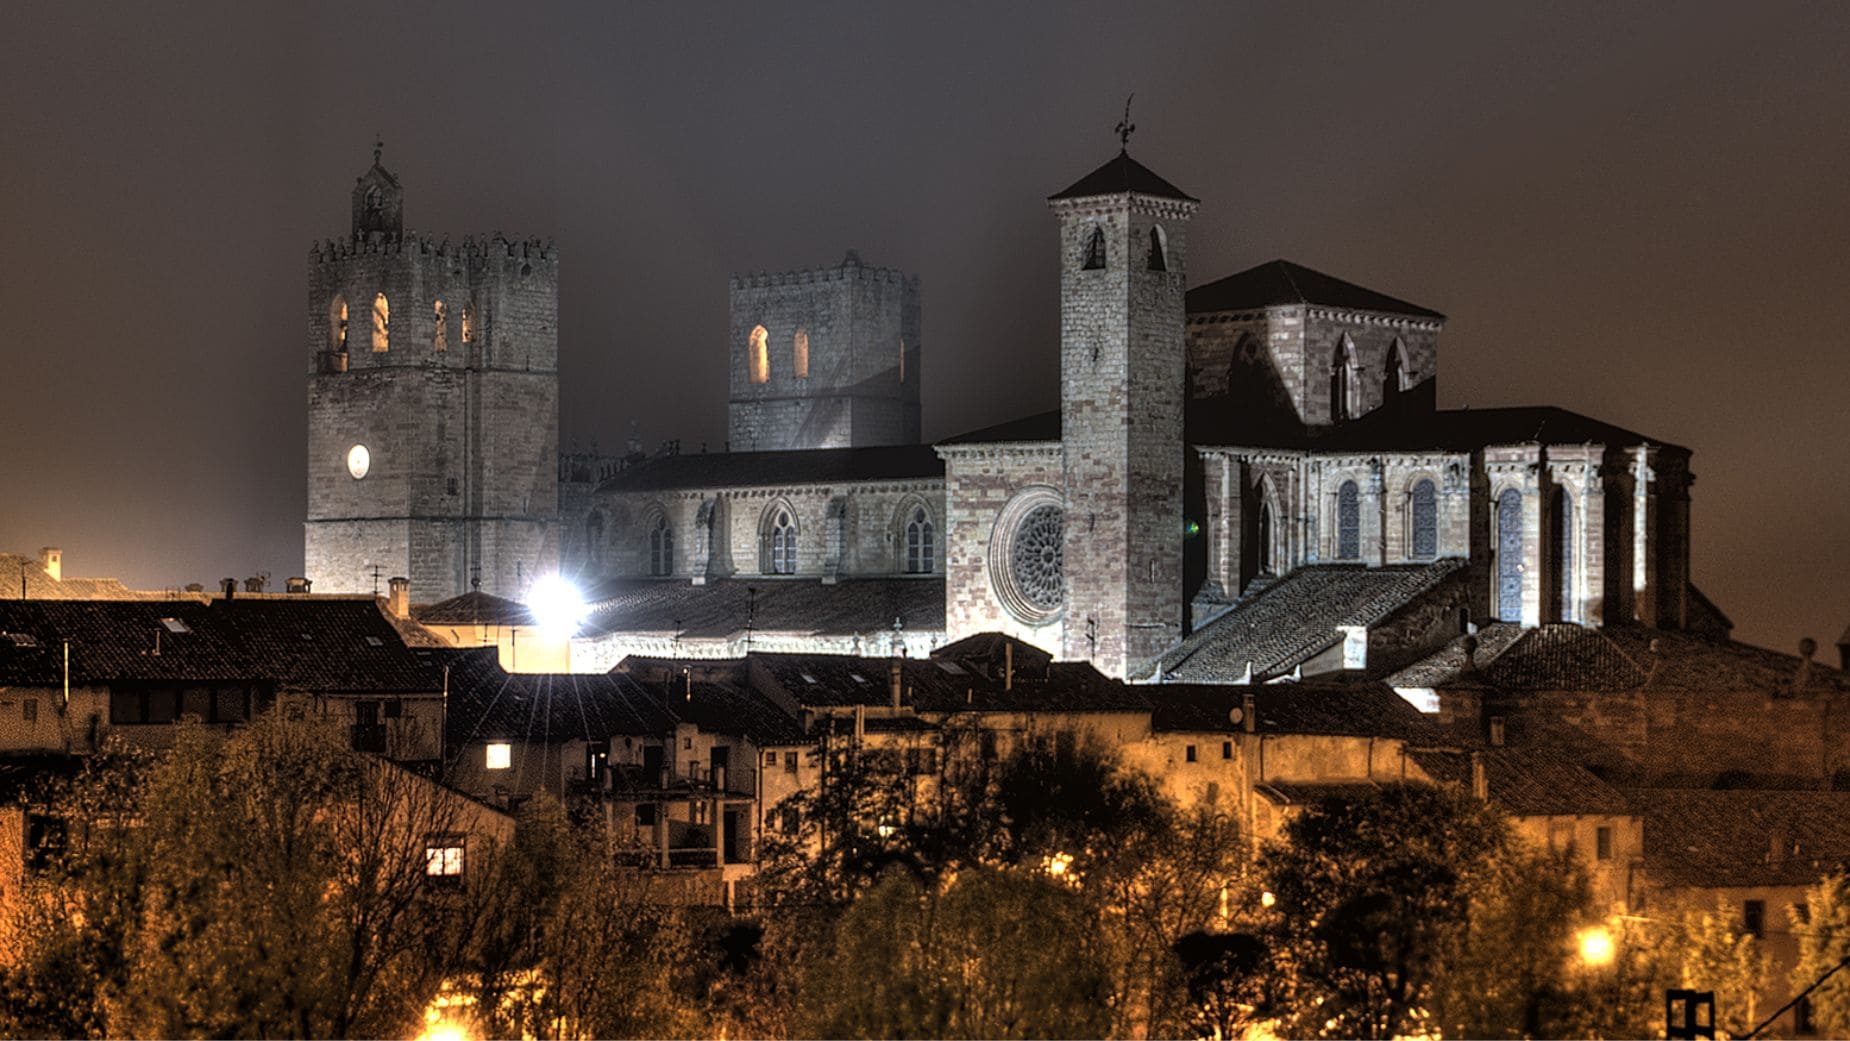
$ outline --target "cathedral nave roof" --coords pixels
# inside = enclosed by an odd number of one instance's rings
[[[1277,259],[1188,290],[1185,308],[1190,315],[1210,312],[1259,310],[1267,307],[1312,304],[1344,309],[1370,311],[1444,321],[1442,314],[1282,259]]]

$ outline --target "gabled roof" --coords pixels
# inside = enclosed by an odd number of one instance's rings
[[[935,655],[928,659],[897,659],[901,672],[901,705],[923,713],[988,712],[1149,712],[1150,702],[1142,687],[1113,681],[1085,662],[1026,663],[1011,677],[987,674],[956,658]],[[754,676],[768,679],[805,708],[890,707],[892,700],[891,668],[896,660],[845,655],[754,653],[748,659]]]
[[[1058,442],[1062,432],[1062,411],[1057,409],[963,433],[938,442],[939,445],[953,446],[969,444]]]
[[[1360,310],[1441,320],[1446,316],[1439,313],[1282,259],[1277,259],[1189,290],[1186,297],[1186,309],[1189,314],[1229,311],[1259,310],[1267,307],[1312,304],[1352,310]]]
[[[636,492],[692,488],[761,486],[943,478],[944,464],[929,444],[775,451],[679,454],[657,457],[622,470],[599,485],[598,493]]]
[[[599,744],[616,735],[660,737],[672,733],[676,721],[663,705],[660,694],[648,691],[626,676],[598,674],[542,674],[508,673],[500,667],[495,648],[472,648],[467,650],[427,652],[432,663],[449,665],[448,737],[453,747],[475,741],[504,738],[552,744],[575,739]]]
[[[432,604],[413,608],[412,615],[419,623],[431,625],[484,624],[491,625],[528,626],[536,624],[527,605],[518,601],[481,592],[477,590]]]
[[[1298,568],[1195,631],[1161,659],[1162,676],[1182,682],[1219,683],[1239,681],[1250,662],[1256,680],[1285,674],[1343,639],[1337,626],[1374,625],[1465,570],[1464,561],[1444,558],[1428,564],[1369,567],[1358,565],[1313,565]]]
[[[1296,683],[1241,685],[1219,684],[1161,684],[1145,687],[1153,706],[1152,727],[1156,731],[1230,733],[1245,730],[1244,701],[1250,695],[1254,700],[1257,733],[1368,736],[1439,741],[1445,735],[1387,685],[1369,681],[1349,682],[1317,679]]]
[[[1549,748],[1484,747],[1476,750],[1483,758],[1490,799],[1512,815],[1527,817],[1552,816],[1628,816],[1632,810],[1624,795],[1560,750]],[[1408,754],[1436,782],[1470,788],[1472,782],[1471,749],[1415,749]]]
[[[944,579],[930,577],[851,579],[828,585],[816,579],[727,579],[696,586],[684,580],[613,579],[586,592],[592,611],[580,633],[588,635],[604,632],[645,632],[678,633],[685,638],[724,638],[747,631],[847,635],[862,633],[872,639],[891,632],[895,618],[907,631],[942,631],[944,627]]]
[[[1198,201],[1121,151],[1118,155],[1061,191],[1049,197],[1050,201],[1075,198],[1132,193],[1153,197],[1194,202]]]
[[[276,679],[283,689],[315,693],[436,693],[442,690],[442,675],[406,646],[399,632],[373,599],[235,599],[214,601],[210,608],[264,673]]]
[[[1811,885],[1850,859],[1850,791],[1681,790],[1651,789],[1627,792],[1635,812],[1644,818],[1645,877],[1652,886],[1711,888]]]

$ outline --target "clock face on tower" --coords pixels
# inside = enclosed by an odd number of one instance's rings
[[[347,468],[351,476],[356,480],[364,478],[370,469],[370,452],[363,444],[354,444],[347,453]]]

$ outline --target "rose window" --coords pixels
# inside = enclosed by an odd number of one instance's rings
[[[1013,537],[1009,564],[1016,590],[1027,603],[1041,611],[1051,611],[1059,607],[1062,601],[1063,575],[1063,536],[1062,511],[1059,506],[1049,504],[1036,507],[1023,517]]]

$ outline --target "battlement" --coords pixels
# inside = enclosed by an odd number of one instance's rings
[[[344,240],[329,239],[312,243],[309,260],[314,264],[337,262],[368,255],[413,254],[443,258],[458,257],[466,262],[485,265],[493,261],[518,259],[524,262],[557,266],[557,252],[553,241],[537,239],[512,240],[499,233],[488,236],[465,236],[460,243],[454,243],[447,237],[441,240],[415,232],[393,235],[376,231],[363,235],[356,235]]]
[[[745,289],[827,284],[853,281],[894,283],[917,282],[917,277],[896,269],[866,265],[855,250],[849,250],[841,263],[831,267],[784,272],[764,272],[730,276],[729,285],[734,290]]]

